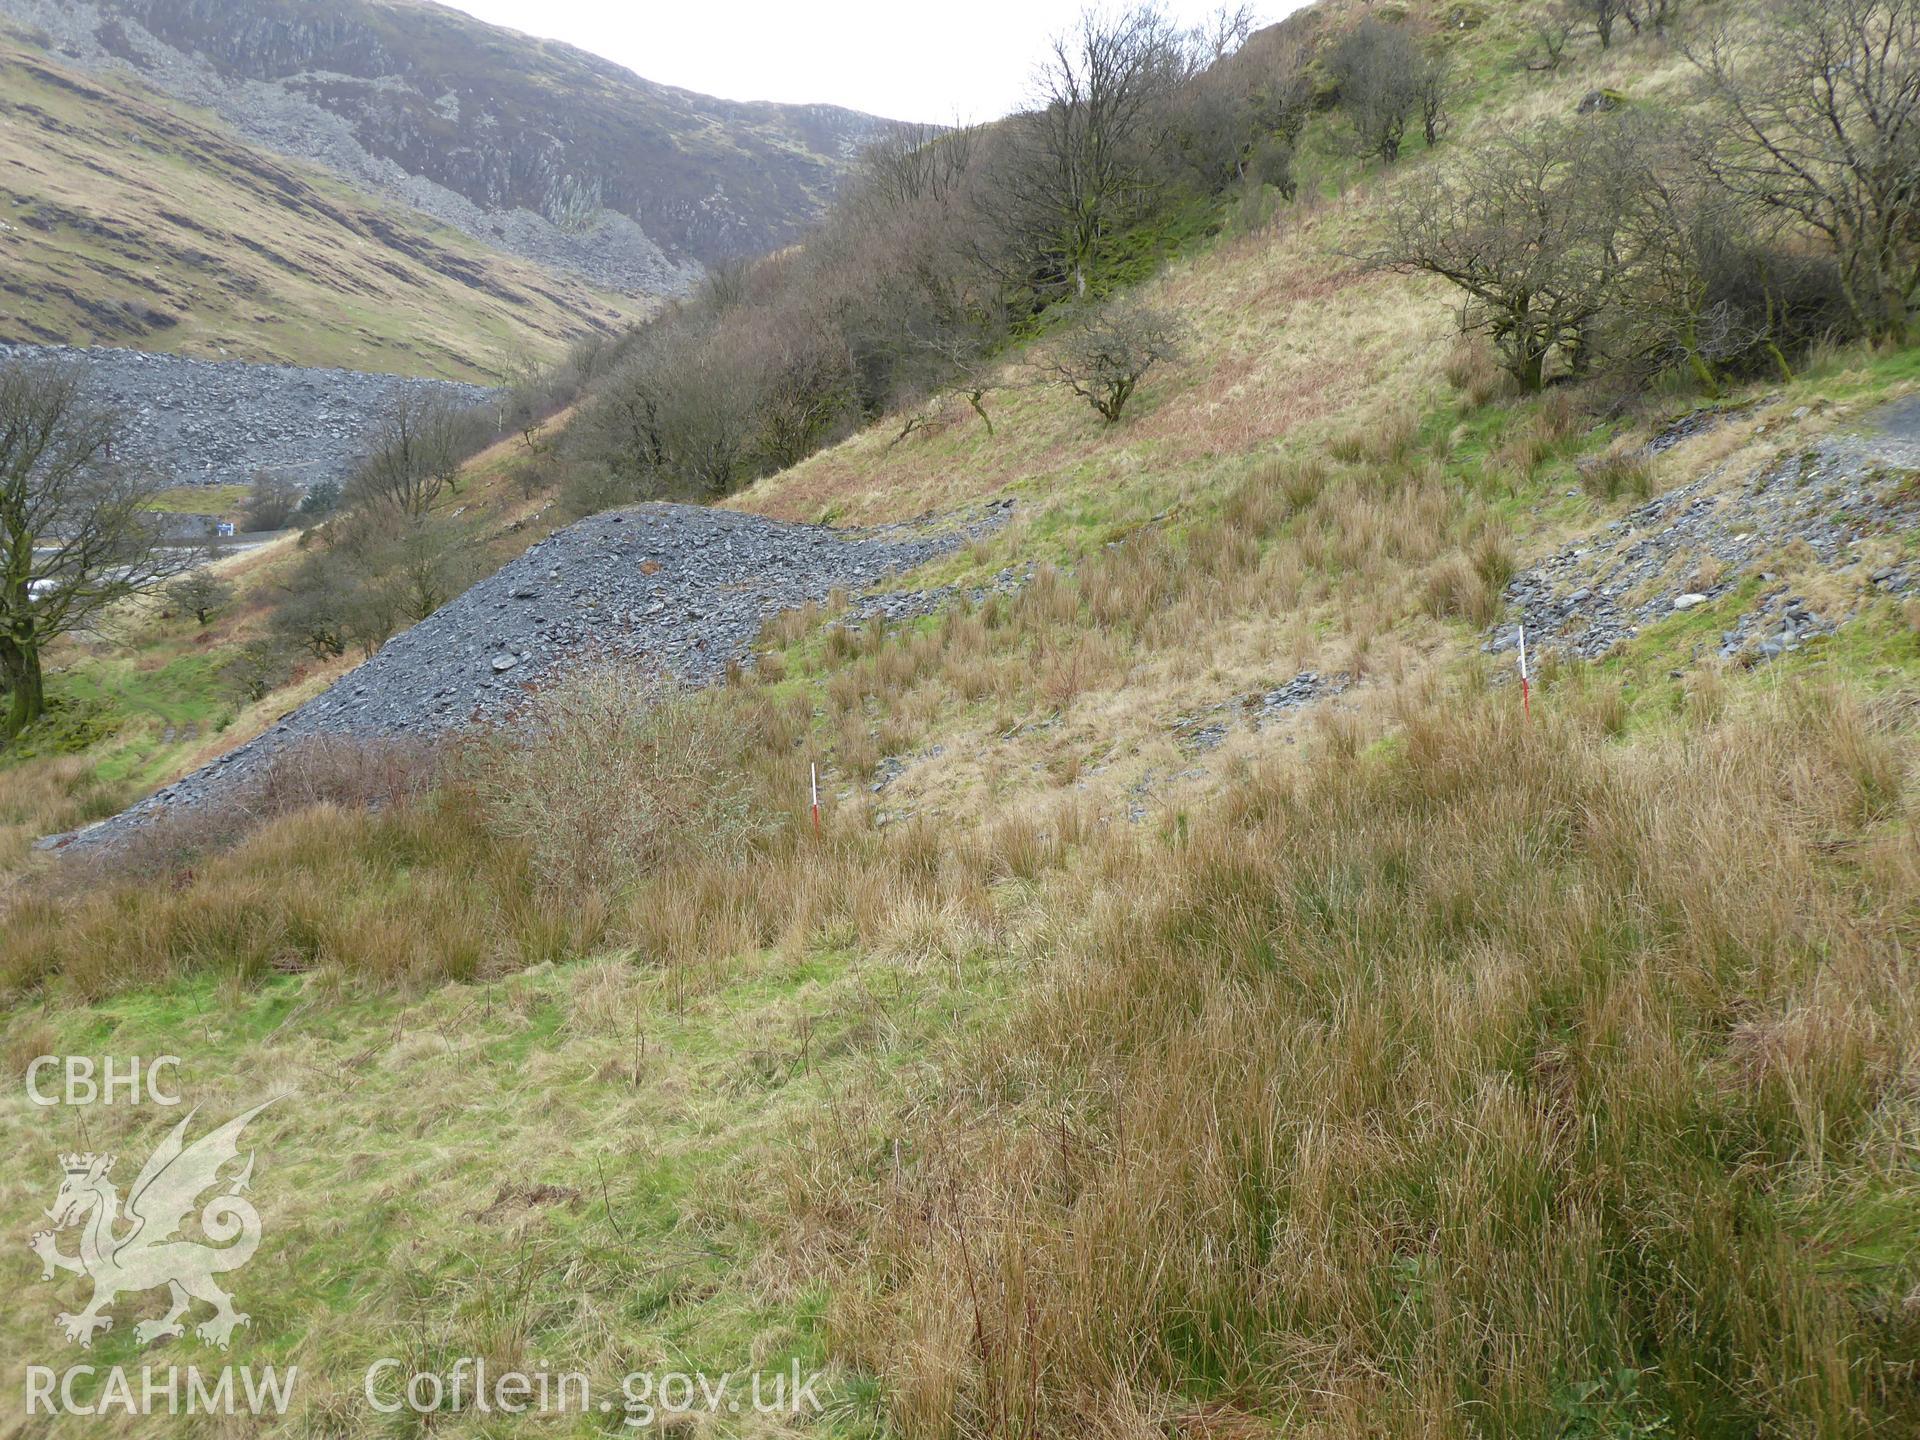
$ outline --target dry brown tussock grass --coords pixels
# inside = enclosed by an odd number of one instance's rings
[[[1471,1415],[1515,1433],[1560,1423],[1571,1384],[1637,1368],[1641,1393],[1622,1412],[1687,1433],[1728,1415],[1760,1427],[1912,1414],[1897,1380],[1914,1336],[1911,1256],[1874,1281],[1830,1260],[1832,1244],[1867,1243],[1916,1122],[1915,1023],[1899,935],[1914,912],[1912,730],[1888,731],[1846,697],[1804,691],[1733,718],[1702,717],[1682,737],[1620,750],[1578,711],[1523,727],[1505,705],[1408,710],[1399,761],[1369,763],[1361,734],[1331,735],[1313,772],[1267,772],[1171,848],[1091,840],[1118,879],[1045,938],[1055,947],[1042,998],[953,1063],[974,1081],[918,1125],[871,1237],[883,1289],[849,1288],[834,1317],[841,1345],[890,1380],[893,1419],[907,1434],[1123,1433],[1178,1394],[1283,1416],[1326,1434],[1466,1433]],[[1833,842],[1848,837],[1864,854],[1835,869]]]

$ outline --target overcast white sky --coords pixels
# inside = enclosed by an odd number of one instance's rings
[[[1018,106],[1046,40],[1069,25],[1083,8],[1082,0],[966,0],[965,6],[912,0],[511,0],[442,0],[484,20],[545,38],[561,40],[618,62],[648,79],[730,99],[832,103],[894,119],[943,123],[997,118]],[[1168,11],[1184,22],[1195,22],[1218,8],[1219,0],[1169,0]],[[1262,0],[1258,7],[1261,24],[1278,20],[1307,0]]]

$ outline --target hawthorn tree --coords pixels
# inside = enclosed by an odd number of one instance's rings
[[[350,621],[357,597],[353,580],[342,572],[342,567],[330,557],[312,553],[303,559],[286,583],[270,621],[271,634],[285,649],[303,649],[316,659],[324,661],[344,654],[353,632]]]
[[[1583,374],[1591,364],[1598,323],[1613,304],[1630,263],[1627,245],[1637,175],[1615,126],[1551,126],[1494,136],[1446,172],[1409,185],[1388,215],[1389,240],[1371,258],[1380,268],[1438,275],[1465,293],[1462,328],[1486,334],[1512,378],[1527,392],[1542,389],[1550,357],[1557,355],[1572,374]]]
[[[209,624],[213,615],[230,604],[234,596],[234,588],[230,583],[218,576],[208,566],[202,565],[175,579],[164,591],[168,602],[176,609],[194,618],[201,628]]]
[[[289,668],[287,656],[282,646],[272,639],[258,638],[245,643],[228,653],[219,666],[222,677],[248,702],[260,701],[284,679]]]
[[[1130,301],[1111,301],[1069,322],[1045,355],[1044,366],[1053,377],[1089,403],[1108,425],[1116,422],[1141,381],[1156,365],[1177,362],[1185,332],[1176,316]]]

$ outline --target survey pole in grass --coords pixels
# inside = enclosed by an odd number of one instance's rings
[[[1523,712],[1526,718],[1530,720],[1530,684],[1527,659],[1524,623],[1518,627],[1519,648],[1518,655],[1519,674],[1523,700]]]
[[[817,840],[820,834],[820,812],[817,763],[810,761],[811,812],[814,832]]]

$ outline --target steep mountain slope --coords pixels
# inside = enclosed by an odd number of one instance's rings
[[[1185,360],[1153,371],[1116,425],[1012,355],[985,419],[955,395],[909,435],[878,426],[742,492],[737,508],[789,520],[885,520],[1010,498],[1010,523],[903,584],[952,598],[934,615],[837,598],[771,623],[753,658],[682,711],[692,754],[647,772],[661,741],[609,687],[549,691],[527,722],[436,769],[416,750],[319,746],[294,758],[238,839],[191,824],[126,864],[19,891],[0,928],[0,1054],[184,1054],[192,1102],[225,1117],[298,1080],[299,1098],[264,1115],[252,1196],[271,1239],[235,1285],[254,1313],[227,1358],[303,1366],[293,1408],[257,1433],[390,1436],[400,1377],[369,1378],[385,1356],[446,1377],[456,1358],[586,1375],[605,1430],[640,1376],[822,1370],[821,1415],[621,1409],[631,1427],[739,1437],[1461,1440],[1915,1434],[1920,1428],[1920,1008],[1914,1004],[1920,899],[1920,461],[1911,426],[1920,348],[1835,344],[1716,396],[1574,384],[1518,395],[1458,332],[1445,286],[1356,264],[1403,188],[1527,118],[1571,115],[1600,88],[1640,101],[1685,78],[1668,41],[1584,39],[1555,72],[1527,68],[1545,3],[1395,4],[1449,37],[1462,85],[1454,130],[1389,168],[1355,159],[1332,114],[1306,133],[1293,205],[1235,208],[1139,294],[1186,322]],[[19,1086],[0,1098],[0,1229],[33,1234],[75,1147],[145,1156],[173,1117],[33,1106]],[[50,1325],[87,1290],[20,1257],[0,1387],[75,1362]],[[220,1364],[186,1336],[141,1352],[129,1332],[157,1299],[100,1338],[91,1363]],[[750,841],[670,804],[695,788],[752,810]],[[1553,644],[1524,702],[1507,641],[1520,618]],[[436,1434],[502,1434],[473,1404],[434,1411]],[[631,864],[620,846],[666,813],[668,842]],[[99,1416],[50,1415],[48,1434],[99,1434]],[[594,1426],[585,1398],[551,1430]],[[1331,24],[1376,7],[1328,0]]]
[[[213,120],[156,99],[116,76],[80,74],[0,35],[0,341],[130,344],[208,358],[239,358],[464,378],[492,377],[505,356],[517,350],[552,352],[579,335],[616,329],[645,306],[485,247],[404,207],[357,193],[332,177],[240,144]]]
[[[43,32],[48,47],[86,68],[126,66],[177,98],[213,106],[238,133],[268,149],[314,161],[358,185],[401,199],[474,238],[626,293],[650,294],[682,288],[704,262],[763,252],[793,240],[817,212],[860,143],[883,122],[834,107],[743,104],[719,101],[645,81],[623,68],[565,45],[538,41],[417,0],[330,0],[324,6],[287,0],[5,0],[0,9]]]

